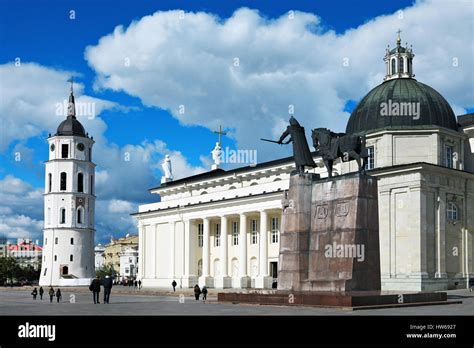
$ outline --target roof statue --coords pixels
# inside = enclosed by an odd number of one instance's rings
[[[164,176],[162,176],[161,182],[164,183],[168,182],[173,180],[172,167],[171,160],[168,154],[167,154],[161,165],[161,166],[163,170]]]

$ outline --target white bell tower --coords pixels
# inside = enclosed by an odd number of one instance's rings
[[[83,126],[75,117],[75,103],[72,84],[69,98],[67,118],[58,127],[56,134],[48,136],[49,152],[49,160],[45,162],[44,227],[43,254],[42,267],[39,284],[43,286],[68,286],[89,285],[91,280],[95,277],[94,254],[94,220],[95,200],[94,187],[95,165],[92,161],[93,138],[86,134]]]

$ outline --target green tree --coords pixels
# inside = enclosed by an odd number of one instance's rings
[[[0,283],[1,285],[5,284],[8,280],[12,283],[13,283],[13,279],[18,277],[21,271],[21,269],[18,265],[15,259],[10,257],[6,257],[4,258],[0,258]]]
[[[114,277],[116,273],[112,265],[108,264],[110,265],[105,265],[100,268],[101,269],[96,270],[96,276],[97,276],[102,279],[107,275]]]

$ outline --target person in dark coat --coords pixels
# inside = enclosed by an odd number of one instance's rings
[[[53,288],[54,287],[50,287],[49,292],[50,300],[51,304],[53,302],[53,298],[55,294],[55,292]]]
[[[42,300],[44,292],[43,288],[41,286],[39,290],[40,299]]]
[[[33,296],[33,300],[36,300],[37,294],[38,292],[36,287],[35,287],[31,294]]]
[[[207,295],[208,291],[206,287],[207,286],[203,286],[202,291],[203,296],[203,300],[204,302],[207,298]]]
[[[91,282],[89,289],[91,292],[92,290],[93,296],[94,304],[99,304],[100,284],[100,280],[98,276]]]
[[[112,277],[111,279],[109,275],[107,275],[103,282],[104,292],[104,303],[109,303],[110,293],[111,295],[111,290],[113,285],[112,282]]]
[[[290,139],[284,144],[293,143],[293,154],[297,170],[298,173],[303,174],[306,166],[311,167],[316,167],[316,165],[311,154],[306,138],[304,129],[292,115],[289,121],[290,124],[287,128],[283,133],[278,141],[279,144],[283,144],[283,141],[290,135]]]
[[[58,288],[56,292],[57,303],[59,303],[62,298],[61,290]]]
[[[195,299],[198,300],[199,300],[200,294],[201,294],[201,290],[199,286],[198,285],[197,283],[194,288]]]
[[[177,284],[175,280],[173,280],[172,284],[171,284],[173,288],[174,293],[177,285]]]
[[[138,280],[138,287],[139,291],[141,288],[141,284],[142,284],[141,280]]]

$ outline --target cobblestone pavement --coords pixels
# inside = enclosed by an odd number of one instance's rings
[[[227,304],[217,303],[215,295],[217,291],[212,291],[208,302],[197,301],[193,298],[191,289],[177,289],[176,294],[164,289],[157,289],[145,291],[118,287],[113,288],[109,304],[103,304],[101,291],[101,304],[93,304],[91,293],[85,288],[62,288],[63,299],[61,303],[56,303],[56,297],[51,304],[48,296],[44,296],[42,300],[32,300],[31,289],[19,288],[0,288],[0,315],[474,315],[474,293],[467,290],[458,290],[448,291],[448,300],[462,300],[462,304],[437,305],[400,308],[393,308],[362,310],[354,311],[341,309],[327,308],[297,307],[235,304]],[[74,297],[74,303],[69,302]]]

